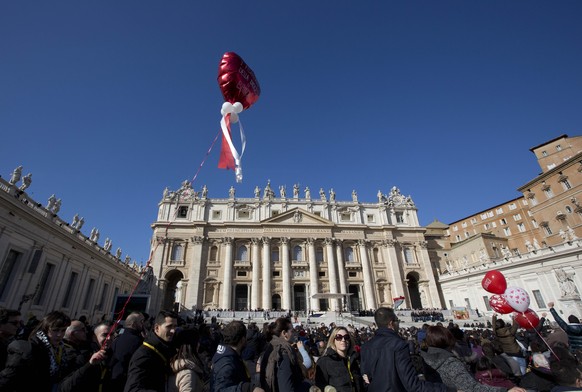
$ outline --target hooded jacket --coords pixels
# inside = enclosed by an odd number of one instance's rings
[[[218,392],[248,392],[252,390],[252,387],[249,373],[240,355],[234,349],[229,346],[221,344],[218,348],[212,359],[212,368],[210,382],[210,390]]]
[[[450,387],[467,392],[502,392],[508,389],[480,384],[468,371],[466,367],[452,352],[442,349],[433,347],[429,347],[426,352],[420,352],[426,364],[438,372],[443,382]]]

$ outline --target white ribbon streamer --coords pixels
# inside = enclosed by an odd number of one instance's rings
[[[223,135],[229,146],[232,155],[235,161],[235,174],[237,183],[241,183],[243,178],[242,171],[241,160],[245,150],[246,144],[246,138],[242,124],[239,119],[237,119],[238,115],[237,114],[238,108],[234,109],[230,103],[225,103],[221,111],[222,115],[221,122],[221,127]],[[234,145],[227,126],[226,125],[226,116],[230,114],[232,120],[238,120],[241,138],[241,151],[240,156]],[[235,113],[234,119],[232,118]]]

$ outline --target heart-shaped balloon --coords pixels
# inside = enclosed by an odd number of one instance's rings
[[[233,52],[226,52],[223,56],[219,65],[218,79],[218,83],[224,98],[226,102],[235,103],[240,102],[245,110],[252,106],[258,100],[260,93],[260,87],[254,73],[251,69],[243,60],[240,56]]]
[[[498,294],[502,294],[506,291],[507,285],[506,280],[504,276],[500,271],[496,270],[491,270],[485,274],[485,276],[482,281],[482,287],[487,291],[491,293]]]
[[[498,313],[503,314],[507,314],[513,312],[514,310],[511,305],[508,304],[505,298],[501,295],[494,295],[489,299],[489,303],[492,309],[493,309]]]
[[[535,311],[531,309],[527,309],[524,313],[516,313],[515,320],[522,328],[529,329],[535,328],[539,324],[540,320]]]
[[[508,287],[503,295],[509,305],[513,306],[513,309],[519,312],[524,312],[528,309],[530,302],[530,298],[528,293],[523,289],[519,287]]]

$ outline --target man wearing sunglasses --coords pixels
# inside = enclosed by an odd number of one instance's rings
[[[374,318],[378,328],[374,337],[361,347],[361,370],[368,385],[367,392],[382,392],[386,391],[407,392],[419,392],[446,391],[450,390],[447,386],[441,383],[432,383],[423,381],[419,379],[411,360],[408,344],[399,335],[399,320],[392,308],[382,307],[375,312]]]
[[[18,310],[0,309],[0,370],[4,369],[6,364],[8,344],[13,340],[21,326],[21,314]]]

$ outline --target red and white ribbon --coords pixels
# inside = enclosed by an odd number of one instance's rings
[[[221,127],[223,135],[223,139],[228,145],[230,152],[230,154],[234,160],[236,181],[238,183],[242,182],[243,177],[242,172],[241,160],[245,150],[246,144],[246,139],[242,124],[239,119],[239,115],[238,114],[242,112],[243,106],[238,102],[232,104],[229,102],[225,102],[222,106],[221,112],[222,116],[221,121]],[[239,127],[241,138],[241,152],[239,154],[232,141],[230,124],[239,122]],[[226,169],[231,167],[225,166]],[[226,153],[224,150],[222,154]]]

